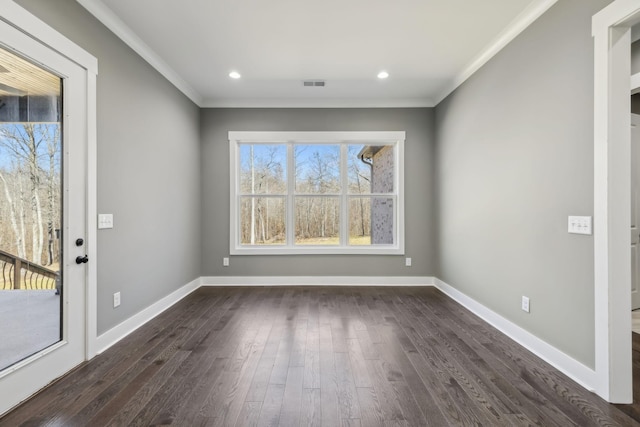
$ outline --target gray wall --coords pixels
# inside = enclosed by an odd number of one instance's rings
[[[115,229],[98,231],[98,333],[102,333],[194,279],[200,275],[200,232],[199,109],[149,65],[73,0],[18,0],[21,5],[98,58],[99,73],[97,85],[98,161],[98,212],[114,214]],[[112,306],[112,294],[118,291],[122,294],[122,305],[115,310]]]
[[[294,275],[347,276],[351,275],[374,276],[415,276],[432,275],[435,267],[434,226],[435,201],[433,191],[433,109],[423,108],[410,109],[204,109],[201,114],[203,215],[202,230],[202,256],[203,276],[283,276]],[[229,255],[229,152],[228,131],[366,131],[406,131],[405,154],[405,198],[406,256],[413,257],[413,267],[404,267],[404,256],[363,255],[319,256],[300,255],[288,256],[232,256],[229,267],[222,267],[222,258]]]
[[[593,215],[593,42],[591,36],[591,16],[610,2],[605,0],[564,0],[554,6],[436,108],[438,219],[439,278],[590,367],[594,367],[594,312],[593,237],[567,234],[567,215]],[[520,309],[522,294],[531,298],[531,314]]]

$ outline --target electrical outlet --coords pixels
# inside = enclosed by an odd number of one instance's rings
[[[120,292],[117,292],[113,294],[113,307],[115,308],[119,306],[121,302],[121,296]]]
[[[228,267],[230,264],[229,258],[228,257],[224,257],[223,260],[223,266]]]
[[[412,264],[412,259],[409,257],[407,257],[405,261],[405,266],[410,267]]]
[[[528,313],[530,312],[530,301],[528,297],[524,296],[522,296],[522,301],[521,306],[522,310]]]

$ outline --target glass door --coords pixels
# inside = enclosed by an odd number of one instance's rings
[[[4,331],[0,346],[0,371],[60,341],[62,337],[61,325],[62,303],[64,292],[61,260],[62,222],[62,91],[63,85],[60,77],[5,49],[0,48],[0,302],[0,322]]]
[[[0,19],[0,326],[0,411],[0,415],[85,360],[86,355],[87,261],[86,253],[87,169],[87,71],[78,65]]]

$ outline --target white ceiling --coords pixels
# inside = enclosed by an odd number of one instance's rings
[[[239,0],[77,0],[154,66],[196,103],[203,107],[225,106],[230,107],[339,107],[434,106],[557,0],[325,0],[313,4],[305,0],[279,0],[261,1]],[[304,79],[321,79],[327,81],[324,88],[301,86]],[[241,72],[242,78],[236,81],[227,76],[232,69]],[[380,81],[375,75],[385,69],[391,77]]]

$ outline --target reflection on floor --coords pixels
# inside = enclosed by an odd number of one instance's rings
[[[0,342],[0,370],[25,358],[55,343],[60,340],[60,296],[55,294],[55,290],[1,290],[0,295],[0,324],[2,328],[2,338]]]

